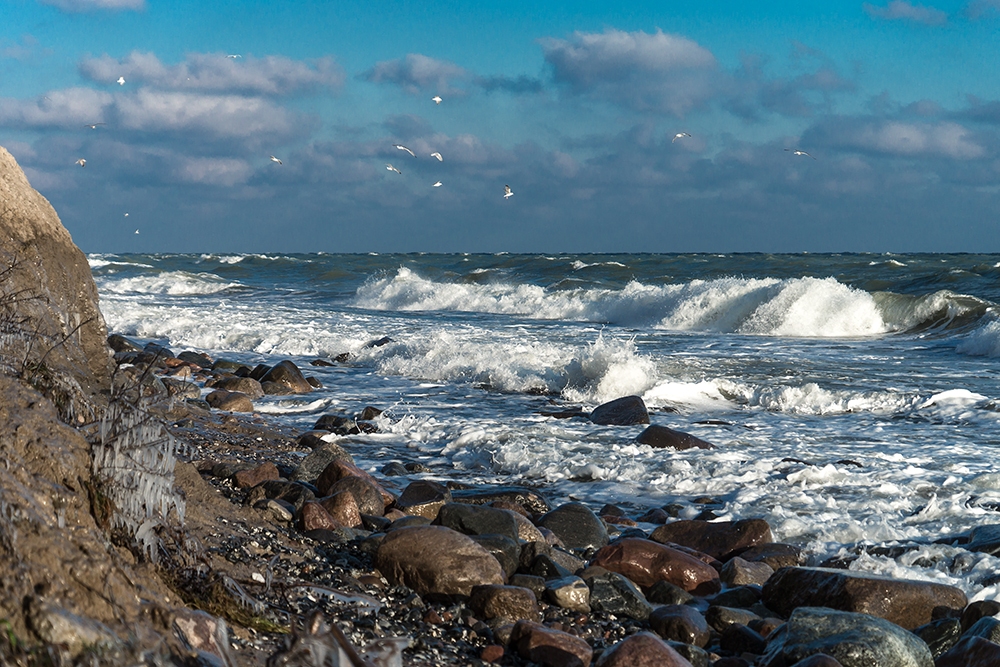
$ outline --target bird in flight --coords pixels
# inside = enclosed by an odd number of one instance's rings
[[[436,95],[431,99],[438,105],[441,103],[442,99],[440,96]]]
[[[506,199],[513,195],[514,194],[511,189],[510,186],[505,184],[504,188],[506,193],[502,196]]]
[[[410,149],[400,144],[394,144],[394,148],[395,147],[400,150],[403,150],[411,154],[411,156],[415,157],[415,153]]]
[[[124,215],[124,217],[128,217],[129,215],[129,214],[127,211]]]
[[[118,84],[120,85],[124,85],[125,81],[124,77],[122,76],[120,76],[117,81]]]
[[[438,152],[434,152],[430,154],[431,156],[436,158],[439,161],[443,161],[442,155]]]
[[[435,182],[432,187],[438,187],[442,186],[442,182],[440,181]]]
[[[816,158],[807,152],[797,149],[793,149],[787,148],[783,150],[794,153],[792,155],[800,156],[805,155],[803,156],[808,156],[816,160]]]
[[[139,230],[137,228],[134,233],[137,234],[139,234]]]
[[[226,56],[228,58],[234,59],[237,58],[241,58],[243,57],[239,54],[231,54]]]
[[[677,139],[685,137],[691,137],[690,133],[684,132],[680,132],[676,134],[675,134],[672,140],[672,143],[676,141]]]
[[[98,122],[100,123],[88,124],[83,125],[92,129],[96,129],[97,126],[101,126],[106,124],[102,122]]]
[[[396,168],[390,164],[385,162],[387,170],[394,171],[398,174],[401,174],[401,171]]]
[[[272,155],[270,156],[270,160],[279,164],[279,165],[283,164],[281,160]]]
[[[80,159],[79,159],[74,163],[80,165],[81,167],[85,167],[86,161],[86,160],[82,158]]]

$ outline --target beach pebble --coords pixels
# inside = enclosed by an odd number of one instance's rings
[[[521,658],[546,667],[590,667],[593,651],[585,640],[570,634],[543,626],[539,623],[530,621],[518,621],[512,630],[509,642]]]
[[[650,422],[648,411],[641,397],[637,396],[627,396],[600,405],[593,410],[589,416],[590,421],[596,424],[605,425],[627,426],[638,424],[646,424]]]
[[[695,448],[704,449],[715,449],[714,445],[695,436],[660,425],[650,425],[636,437],[636,442],[655,448],[669,448],[679,450],[683,450]]]
[[[541,621],[541,614],[535,594],[529,589],[506,585],[480,585],[472,588],[467,605],[477,618],[485,620],[504,619],[510,622],[521,620]]]
[[[605,525],[589,508],[582,504],[570,501],[544,514],[537,521],[535,525],[552,531],[568,549],[598,549],[608,544],[609,540]]]
[[[593,555],[591,563],[622,574],[639,586],[648,587],[665,580],[694,595],[709,595],[719,592],[721,585],[717,572],[713,567],[687,553],[649,540],[634,538],[626,538],[603,548]]]
[[[648,618],[650,628],[663,639],[676,641],[700,647],[704,647],[708,644],[711,637],[711,628],[702,614],[696,609],[689,605],[667,605],[656,608]]]
[[[649,632],[640,632],[621,641],[606,650],[595,663],[595,667],[691,667],[691,663],[664,641]]]
[[[723,561],[727,560],[752,547],[773,541],[771,529],[763,519],[746,519],[738,521],[711,522],[700,520],[680,520],[665,524],[655,529],[650,536],[651,540],[661,543],[670,543],[685,546]]]
[[[590,598],[590,589],[585,581],[577,575],[551,580],[545,583],[545,600],[561,608],[586,613],[591,613]]]
[[[896,579],[869,573],[821,568],[793,567],[782,569],[775,573],[763,587],[762,600],[766,606],[785,617],[798,607],[827,607],[841,611],[863,613],[885,619],[909,630],[931,622],[934,608],[964,609],[967,603],[966,594],[956,587],[932,582]]]

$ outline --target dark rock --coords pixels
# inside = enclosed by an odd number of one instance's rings
[[[767,641],[761,635],[744,625],[738,624],[731,624],[720,635],[720,648],[726,652],[737,655],[742,655],[748,653],[758,655],[766,651]]]
[[[182,351],[177,356],[177,358],[189,364],[192,364],[202,369],[211,368],[213,361],[207,354],[191,351]]]
[[[470,505],[452,502],[442,506],[433,522],[437,525],[442,525],[467,535],[500,534],[509,538],[517,545],[518,535],[518,526],[510,512],[486,506]],[[515,557],[515,562],[519,561],[519,552]]]
[[[335,460],[343,460],[353,465],[354,461],[350,454],[340,446],[334,443],[325,443],[321,446],[316,448],[304,458],[290,476],[291,481],[305,481],[312,483],[317,480],[326,468]]]
[[[965,595],[959,588],[936,583],[896,579],[867,573],[823,568],[784,567],[774,574],[764,586],[762,600],[767,607],[784,616],[788,615],[797,607],[827,607],[838,610],[868,614],[888,620],[906,629],[918,627],[931,621],[934,608],[940,606],[963,609],[968,601]]]
[[[640,632],[621,641],[604,651],[596,662],[594,667],[691,667],[691,663],[668,644],[649,632]]]
[[[238,392],[231,392],[223,390],[216,390],[206,395],[205,399],[213,409],[232,412],[253,412],[253,405],[251,399],[245,394]]]
[[[635,585],[624,576],[615,572],[607,572],[606,574],[585,578],[586,583],[590,589],[590,605],[593,610],[626,616],[638,620],[646,620],[649,616],[653,609]]]
[[[706,610],[705,615],[706,620],[711,627],[720,632],[724,631],[728,626],[736,624],[745,625],[749,626],[754,620],[759,620],[760,616],[750,611],[745,609],[726,607],[713,604]]]
[[[779,543],[766,543],[752,547],[741,553],[740,557],[749,562],[758,562],[765,563],[776,571],[781,568],[800,565],[803,561],[801,549],[792,545]]]
[[[404,516],[391,522],[391,524],[386,528],[386,532],[408,527],[419,526],[431,526],[431,520],[425,517],[416,515],[411,516]]]
[[[351,419],[342,415],[330,414],[323,414],[313,426],[313,430],[327,431],[339,435],[352,435],[360,433],[356,423]]]
[[[315,530],[331,530],[344,526],[335,520],[329,513],[321,503],[314,501],[304,503],[297,513],[296,518],[296,525],[297,529],[305,533]]]
[[[828,655],[820,653],[821,654],[815,654],[796,663],[791,667],[844,667],[841,663],[834,658]]]
[[[498,561],[508,579],[518,570],[520,547],[516,540],[501,534],[469,534],[472,539],[488,550]]]
[[[1000,614],[1000,601],[994,600],[983,600],[973,602],[966,607],[960,615],[962,631],[966,631],[982,618],[993,616]]]
[[[733,557],[724,564],[720,571],[720,578],[723,583],[730,586],[763,585],[775,571],[770,566],[763,562],[753,563],[749,562],[739,557]]]
[[[990,555],[996,555],[1000,554],[1000,524],[992,524],[990,525],[983,525],[974,527],[969,534],[968,542],[965,547],[968,551],[986,553]]]
[[[1000,619],[991,616],[981,618],[964,632],[962,636],[978,636],[988,640],[994,643],[1000,644]]]
[[[603,404],[595,408],[588,417],[593,423],[601,425],[609,425],[626,426],[638,424],[646,424],[650,423],[648,411],[641,397],[635,396],[627,396]]]
[[[264,375],[260,379],[262,384],[269,381],[284,385],[291,389],[296,393],[300,394],[312,392],[312,387],[295,364],[288,360],[283,360],[274,366]]]
[[[386,476],[399,476],[409,474],[403,464],[394,461],[387,464],[379,471]]]
[[[572,576],[573,572],[554,561],[550,555],[542,553],[536,556],[531,562],[527,570],[529,574],[541,577],[546,580],[559,579]]]
[[[719,592],[721,585],[716,569],[692,556],[677,549],[644,539],[628,538],[616,542],[597,551],[590,563],[622,574],[640,586],[649,587],[660,581],[666,581],[696,595],[709,595]]]
[[[512,586],[496,585],[479,585],[472,588],[468,603],[469,609],[480,619],[486,620],[497,619],[505,619],[511,622],[522,620],[541,621],[541,613],[534,593],[529,589]]]
[[[319,499],[317,501],[339,525],[351,528],[357,528],[362,526],[361,513],[354,495],[349,490],[341,490]]]
[[[363,349],[368,349],[383,346],[395,342],[391,338],[386,336],[381,338],[370,341],[363,345]]]
[[[452,502],[480,505],[485,505],[501,501],[515,504],[532,514],[541,514],[549,511],[551,507],[546,498],[537,491],[524,487],[500,485],[502,486],[487,486],[452,490]],[[410,472],[423,472],[420,470],[414,470]]]
[[[527,588],[533,591],[539,601],[544,596],[546,589],[546,581],[541,577],[523,574],[515,574],[509,578],[509,585]]]
[[[685,644],[680,642],[667,641],[668,645],[689,662],[691,663],[692,667],[712,667],[712,654],[708,653],[705,649],[689,644]]]
[[[162,377],[161,380],[167,390],[168,395],[182,399],[199,399],[201,395],[201,391],[197,384],[169,377]]]
[[[269,480],[261,483],[251,489],[245,501],[247,505],[252,505],[262,499],[280,500],[290,503],[298,513],[304,503],[315,500],[315,493],[301,483],[276,480]]]
[[[374,515],[382,515],[386,506],[394,502],[394,496],[390,493],[370,474],[344,459],[335,459],[325,468],[316,481],[316,485],[320,492],[325,495],[332,494],[334,485],[341,484],[337,488],[351,488],[357,497],[359,505],[363,512]],[[360,481],[343,482],[349,478],[355,478]],[[371,497],[373,490],[376,498]]]
[[[252,399],[257,399],[262,398],[264,394],[259,382],[250,378],[244,378],[235,377],[231,378],[224,378],[215,382],[213,388],[233,392],[240,392]]]
[[[232,372],[238,369],[246,369],[246,371],[250,371],[251,367],[246,364],[223,359],[217,359],[212,364],[210,370],[222,372]]]
[[[935,663],[935,667],[997,667],[1000,663],[1000,645],[978,636],[968,636],[962,638],[949,650],[940,656]]]
[[[138,343],[119,334],[112,334],[108,336],[107,341],[110,348],[116,353],[127,352],[138,352],[143,351],[143,347]]]
[[[715,557],[721,561],[725,561],[754,546],[772,542],[772,532],[766,521],[759,519],[748,519],[734,522],[714,522],[694,520],[683,520],[671,522],[657,528],[650,534],[650,539],[656,542],[681,545]]]
[[[951,618],[942,618],[914,629],[912,632],[923,640],[927,645],[935,659],[953,647],[958,641],[962,635],[961,623],[959,619]]]
[[[275,396],[294,395],[297,393],[285,385],[269,381],[260,382],[261,391],[268,396]]]
[[[846,667],[932,667],[934,663],[927,645],[919,638],[891,622],[870,615],[831,610],[826,608],[800,607],[792,613],[787,623],[773,633],[760,663],[762,667],[777,667],[791,665],[812,655],[822,653],[833,657]]]
[[[370,406],[367,406],[354,418],[359,421],[371,421],[383,414],[383,411],[377,408]]]
[[[280,475],[275,463],[268,462],[249,470],[238,471],[233,477],[234,484],[237,488],[244,489],[253,487],[262,482],[269,480],[280,480]]]
[[[452,494],[447,487],[439,483],[427,480],[419,480],[410,483],[396,501],[395,506],[401,511],[406,514],[422,516],[432,520],[436,517],[441,508],[452,500]]]
[[[296,440],[296,444],[302,448],[315,449],[329,443],[321,438],[325,436],[330,436],[330,432],[321,430],[311,430],[300,434]]]
[[[538,623],[527,621],[519,621],[514,627],[511,633],[509,644],[522,658],[546,667],[590,667],[593,651],[585,640],[567,633],[545,627]]]
[[[714,445],[689,434],[671,429],[660,425],[650,425],[635,438],[637,442],[656,448],[669,448],[679,450],[684,450],[693,448],[706,449],[715,449]]]
[[[609,538],[604,524],[590,509],[580,503],[571,502],[562,505],[542,515],[536,523],[540,527],[550,530],[570,549],[598,549],[608,544]]]
[[[758,603],[761,599],[762,591],[760,586],[748,585],[725,589],[711,600],[711,604],[719,606],[741,608],[748,608]]]
[[[678,586],[666,581],[658,581],[650,587],[647,596],[647,600],[653,604],[662,605],[678,605],[687,604],[691,602],[695,599],[692,595]]]
[[[711,629],[705,619],[699,611],[690,605],[667,605],[656,608],[649,617],[649,626],[663,639],[704,647],[708,644],[711,636]]]

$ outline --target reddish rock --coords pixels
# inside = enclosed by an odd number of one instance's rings
[[[666,581],[696,595],[709,595],[721,591],[721,584],[717,571],[706,563],[676,549],[641,538],[626,538],[600,549],[591,560],[591,565],[596,565],[623,575],[639,586],[648,587],[660,581]]]
[[[281,476],[275,464],[269,462],[261,465],[251,470],[246,470],[236,473],[233,480],[236,487],[242,489],[251,488],[262,482],[269,480],[280,480]]]
[[[450,490],[442,484],[427,480],[420,480],[409,483],[395,503],[397,509],[407,515],[415,515],[434,520],[443,506],[452,501]]]
[[[342,491],[333,495],[323,498],[317,500],[335,521],[343,526],[354,528],[358,527],[362,525],[361,514],[357,503],[353,494],[348,491]]]
[[[313,501],[309,501],[304,503],[298,513],[297,522],[297,526],[300,531],[304,532],[319,529],[335,530],[333,529],[344,527],[336,521],[319,502]]]
[[[691,667],[691,663],[665,642],[649,632],[640,632],[621,641],[606,650],[595,664],[595,667]]]
[[[648,619],[650,627],[663,639],[675,641],[704,648],[711,638],[711,628],[703,615],[696,609],[689,605],[665,605],[655,609]]]
[[[978,636],[968,636],[963,638],[947,652],[938,657],[935,663],[935,667],[997,667],[1000,663],[1000,645]]]
[[[766,606],[785,617],[798,607],[825,607],[836,610],[866,614],[884,619],[910,630],[935,620],[932,613],[936,606],[959,610],[964,609],[967,603],[966,594],[956,587],[930,582],[897,579],[866,573],[824,568],[788,567],[777,571],[763,587],[762,600]]]
[[[747,519],[734,522],[711,522],[699,520],[680,520],[665,524],[655,529],[650,536],[651,540],[661,543],[673,543],[685,546],[725,561],[752,547],[773,541],[771,529],[763,519]]]
[[[249,398],[254,399],[263,398],[265,394],[261,387],[260,383],[251,378],[232,377],[221,379],[212,386],[217,389],[246,394]]]
[[[343,460],[335,460],[326,467],[320,475],[315,483],[321,494],[328,495],[330,486],[344,478],[353,476],[362,478],[378,490],[383,499],[383,509],[394,501],[395,497],[383,487],[379,481],[370,474],[350,462]]]
[[[535,594],[530,589],[513,586],[486,585],[473,587],[468,604],[470,610],[479,618],[483,620],[500,619],[507,619],[511,621],[524,620],[541,621],[541,614]]]
[[[504,581],[503,571],[497,559],[486,549],[471,538],[448,528],[440,526],[411,526],[390,531],[380,544],[374,558],[375,566],[392,585],[404,584],[421,595],[468,596],[475,585],[502,585]]]
[[[492,645],[485,646],[480,655],[480,659],[488,663],[494,663],[499,661],[504,656],[505,652],[503,647],[498,645],[492,644]]]
[[[384,499],[377,488],[362,477],[350,476],[341,479],[329,486],[326,495],[331,496],[346,491],[353,495],[358,508],[361,514],[375,516],[383,516],[385,509]]]
[[[592,650],[585,640],[565,632],[552,629],[531,621],[519,621],[513,628],[509,643],[523,659],[548,667],[589,667],[592,659]]]
[[[234,412],[253,412],[253,404],[249,397],[244,394],[237,392],[231,392],[221,389],[210,392],[205,398],[211,407],[218,410]]]
[[[264,376],[260,378],[260,383],[271,382],[283,385],[297,394],[312,392],[313,387],[309,383],[295,364],[289,360],[283,360],[271,368]]]

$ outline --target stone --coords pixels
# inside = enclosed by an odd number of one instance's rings
[[[627,578],[616,572],[608,572],[596,576],[584,577],[590,590],[590,605],[592,609],[631,618],[642,621],[648,618],[653,609],[639,589]]]
[[[562,578],[545,581],[545,599],[556,606],[573,611],[591,613],[590,598],[590,589],[585,581],[576,575]]]
[[[562,566],[552,559],[550,555],[543,553],[535,557],[527,568],[528,573],[548,580],[568,577],[573,575],[573,571]]]
[[[586,506],[575,502],[571,502],[562,505],[546,513],[539,518],[535,525],[553,531],[568,549],[599,549],[608,544],[609,540],[607,531],[602,521]]]
[[[252,368],[246,364],[224,359],[217,359],[212,364],[210,370],[225,373],[234,373],[239,370],[243,369],[248,373]]]
[[[968,551],[975,552],[979,552],[994,555],[1000,554],[1000,524],[979,525],[972,529],[969,534],[968,543],[964,546]]]
[[[436,518],[438,513],[443,506],[451,501],[451,492],[447,487],[440,483],[428,480],[420,480],[409,483],[395,503],[396,507],[405,514],[422,516],[432,520]]]
[[[467,535],[501,534],[517,542],[519,533],[516,521],[510,512],[486,506],[472,505],[451,502],[443,505],[433,521],[434,525],[442,525]]]
[[[201,390],[196,384],[171,377],[161,377],[161,381],[166,388],[169,396],[173,396],[182,399],[200,399],[201,394]]]
[[[594,423],[600,425],[607,425],[626,426],[638,424],[650,424],[648,411],[641,397],[637,396],[627,396],[600,405],[591,412],[589,419]]]
[[[531,589],[535,594],[537,599],[541,600],[545,594],[546,588],[546,581],[541,577],[523,574],[515,574],[509,578],[509,585]]]
[[[480,585],[472,588],[467,605],[477,618],[484,620],[505,619],[511,622],[522,620],[541,621],[541,614],[535,594],[529,589],[503,585]]]
[[[590,667],[593,651],[585,640],[567,633],[545,627],[538,623],[530,621],[518,621],[512,630],[509,643],[522,658],[546,667]]]
[[[354,420],[346,416],[334,414],[326,414],[321,416],[313,426],[313,430],[325,431],[344,436],[358,434],[360,430]]]
[[[226,629],[224,621],[203,611],[180,608],[174,613],[173,629],[186,647],[195,652],[207,653],[218,658],[223,665],[223,655],[229,655],[230,647],[219,647],[218,642],[220,631],[225,633]]]
[[[725,589],[711,599],[710,604],[719,606],[728,607],[746,608],[751,607],[760,602],[762,591],[760,586],[754,585],[743,585]]]
[[[316,530],[332,530],[342,527],[329,513],[322,504],[316,501],[311,501],[303,504],[301,508],[297,513],[297,529],[305,533]]]
[[[347,527],[356,528],[362,526],[361,513],[354,495],[349,490],[343,490],[317,500],[329,514],[338,525]]]
[[[288,478],[292,481],[301,481],[314,483],[328,466],[335,460],[343,460],[354,465],[353,457],[337,443],[324,443],[303,458],[299,465]]]
[[[363,479],[376,489],[382,497],[382,507],[378,514],[382,513],[385,507],[389,506],[395,499],[394,495],[387,491],[377,479],[367,472],[345,459],[335,459],[325,468],[316,481],[316,485],[320,492],[326,495],[333,484],[347,477],[358,477]]]
[[[964,632],[962,636],[978,636],[988,640],[994,643],[1000,644],[1000,619],[991,616],[981,618]]]
[[[412,526],[390,531],[378,547],[374,560],[375,566],[392,585],[404,584],[425,598],[429,595],[443,597],[468,596],[475,585],[503,585],[504,577],[500,564],[486,549],[467,536],[442,526]]]
[[[762,600],[766,606],[785,617],[798,607],[828,607],[836,610],[868,614],[885,619],[907,629],[915,628],[930,622],[936,606],[962,610],[968,602],[964,592],[955,587],[931,582],[896,579],[868,573],[822,568],[788,567],[777,571],[763,587]]]
[[[654,508],[649,510],[638,518],[636,522],[643,523],[649,523],[658,525],[662,525],[668,521],[673,517],[661,508]]]
[[[724,564],[719,573],[722,583],[731,586],[756,585],[763,585],[775,571],[767,563],[751,563],[739,557],[733,557]]]
[[[750,628],[741,624],[732,624],[720,633],[720,648],[725,652],[737,655],[753,654],[760,655],[766,650],[767,640]]]
[[[232,377],[219,380],[212,384],[212,388],[233,392],[239,392],[244,394],[251,399],[256,399],[263,398],[264,392],[261,387],[260,383],[253,379],[249,378]]]
[[[752,547],[741,553],[740,557],[749,562],[759,562],[766,563],[775,571],[783,567],[799,566],[803,561],[801,549],[792,545],[780,543],[766,543]]]
[[[828,655],[820,653],[821,654],[815,654],[796,663],[790,667],[843,667],[839,661]]]
[[[516,511],[508,509],[503,509],[500,511],[508,512],[515,521],[517,528],[517,539],[526,543],[537,542],[544,542],[545,539],[540,530],[526,517],[522,514]]]
[[[918,637],[895,624],[874,616],[815,607],[799,607],[793,612],[786,623],[772,634],[766,650],[759,663],[762,667],[779,667],[791,665],[812,655],[821,653],[833,657],[845,667],[933,667],[934,661],[926,644]]]
[[[480,505],[484,505],[500,501],[511,503],[519,506],[529,514],[542,514],[552,509],[546,498],[536,490],[524,487],[500,485],[498,486],[488,485],[464,489],[457,489],[453,491],[453,502]]]
[[[955,618],[943,618],[911,630],[914,634],[921,638],[928,646],[932,655],[936,659],[955,645],[962,636],[962,629],[960,620]]]
[[[64,644],[73,656],[79,655],[87,647],[112,647],[122,644],[116,635],[109,627],[98,621],[77,615],[54,603],[33,595],[27,602],[27,613],[35,633],[45,642],[52,644]]]
[[[517,541],[505,535],[497,534],[485,534],[481,535],[469,535],[472,539],[488,550],[498,560],[508,580],[517,570],[519,565],[520,546]]]
[[[704,647],[708,644],[711,637],[711,629],[704,617],[698,610],[689,605],[665,605],[655,609],[648,619],[650,628],[658,635],[664,639]]]
[[[247,395],[237,392],[231,392],[223,390],[215,390],[206,395],[205,399],[213,409],[231,412],[253,412],[254,408],[251,400]]]
[[[180,352],[177,356],[177,358],[187,363],[192,364],[201,368],[210,368],[213,362],[213,360],[206,354],[187,350]]]
[[[268,381],[260,382],[261,391],[268,396],[276,396],[295,395],[296,392],[284,385],[274,382]]]
[[[269,480],[280,480],[280,474],[275,464],[270,461],[250,470],[243,470],[236,473],[233,477],[234,484],[237,488],[244,489],[250,488],[262,482]]]
[[[630,636],[615,644],[602,653],[600,657],[595,663],[595,667],[692,667],[691,663],[667,643],[649,632],[641,632]]]
[[[713,604],[709,606],[705,613],[705,617],[710,626],[719,632],[722,632],[731,625],[737,624],[749,626],[754,620],[760,620],[760,616],[750,611],[743,609],[727,607]]]
[[[307,393],[312,392],[312,387],[295,364],[289,360],[283,360],[274,366],[265,374],[260,379],[261,383],[268,382],[273,382],[284,385],[298,394]]]
[[[358,509],[359,513],[375,516],[381,516],[384,512],[384,499],[381,493],[365,478],[353,476],[348,476],[337,481],[327,487],[326,494],[331,496],[344,491],[351,493]],[[323,488],[318,487],[321,493]]]
[[[504,657],[505,652],[503,647],[495,644],[491,644],[483,648],[480,654],[480,658],[483,662],[490,663],[495,663],[500,661]]]
[[[254,508],[266,513],[271,516],[273,520],[285,523],[291,522],[294,518],[294,507],[290,504],[282,501],[269,499],[262,499],[253,504]]]
[[[715,449],[714,445],[689,434],[671,429],[661,425],[650,425],[635,438],[637,442],[655,448],[669,448],[679,450],[684,450],[693,448],[706,449]]]
[[[691,663],[692,667],[712,667],[714,654],[710,654],[707,650],[693,645],[670,641],[665,642],[680,655]]]
[[[721,588],[721,582],[715,569],[703,562],[676,549],[648,540],[636,538],[626,538],[605,547],[594,554],[591,563],[622,574],[640,587],[649,587],[660,581],[666,581],[677,586],[690,593],[701,596],[717,593]]]
[[[1000,614],[1000,601],[994,600],[980,600],[971,603],[964,609],[960,616],[962,631],[966,631],[982,618]]]
[[[252,488],[247,495],[245,503],[252,506],[260,500],[265,499],[279,500],[289,503],[297,513],[306,502],[315,501],[315,495],[312,490],[300,483],[278,480],[267,480]]]
[[[692,595],[678,586],[666,581],[658,581],[650,587],[646,596],[648,601],[657,605],[676,605],[687,604],[691,602],[695,599]]]
[[[1000,664],[1000,645],[978,636],[967,636],[962,638],[949,650],[940,656],[935,663],[935,667],[995,667]]]
[[[679,520],[659,526],[650,534],[650,539],[656,542],[677,544],[693,549],[723,561],[727,560],[756,545],[773,542],[770,526],[763,519],[746,519],[739,521],[712,522],[699,520]]]

